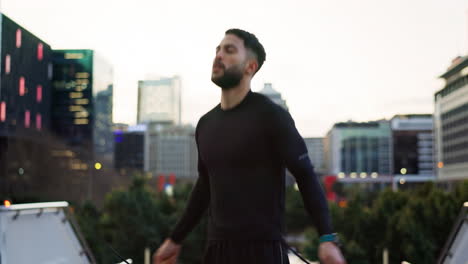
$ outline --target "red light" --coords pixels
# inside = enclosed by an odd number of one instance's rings
[[[174,186],[176,182],[176,175],[174,174],[170,174],[169,177],[169,184]]]
[[[6,207],[10,207],[11,206],[11,202],[8,200],[4,200],[4,206]]]
[[[42,126],[42,119],[41,114],[36,114],[36,128],[39,130],[41,130]]]
[[[42,85],[38,85],[37,88],[36,98],[37,102],[41,102],[42,100]]]
[[[11,59],[10,55],[7,54],[5,60],[5,72],[6,74],[10,73],[11,69]]]
[[[5,102],[1,102],[0,105],[0,121],[4,122],[6,119],[6,104]]]
[[[29,128],[30,126],[30,112],[31,111],[27,110],[25,112],[25,128]]]
[[[19,84],[19,95],[22,96],[25,94],[25,79],[24,77],[20,77]]]
[[[43,58],[43,44],[41,43],[38,44],[37,53],[37,57],[40,62]]]
[[[17,29],[16,34],[16,47],[19,48],[21,47],[21,43],[22,33],[20,29]]]
[[[157,188],[158,192],[161,192],[164,188],[165,183],[166,179],[164,175],[162,175],[162,174],[158,176],[158,184]]]

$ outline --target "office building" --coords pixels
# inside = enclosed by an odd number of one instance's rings
[[[180,125],[181,121],[181,79],[177,76],[169,78],[161,78],[158,80],[143,80],[138,82],[138,100],[137,123],[164,123]]]
[[[435,133],[437,166],[437,176],[439,180],[446,181],[459,180],[468,179],[468,56],[454,58],[449,68],[439,77],[445,80],[445,85],[441,90],[435,93],[435,106],[434,121]]]
[[[115,144],[114,159],[114,167],[117,169],[128,169],[137,170],[143,172],[144,166],[144,145],[145,141],[146,126],[138,125],[140,126],[131,126],[124,130],[115,130],[114,133]]]
[[[83,147],[92,152],[98,156],[108,154],[112,149],[113,140],[112,127],[113,69],[109,64],[92,50],[83,49],[81,50],[53,50],[53,77],[52,88],[53,92],[52,101],[52,115],[53,121],[52,123],[53,131],[70,146],[75,147]]]
[[[392,157],[391,148],[392,136],[389,122],[385,120],[379,121],[357,123],[351,121],[342,123],[336,123],[333,127],[327,134],[324,146],[327,169],[328,173],[336,175],[340,177],[363,178],[371,177],[374,178],[380,175],[390,175],[392,172]]]
[[[51,118],[50,107],[51,102],[50,83],[52,75],[51,54],[51,49],[48,44],[3,14],[0,14],[0,136],[0,197],[19,195],[32,191],[37,185],[37,180],[46,175],[46,169],[41,169],[44,164],[39,162],[46,152],[46,143],[44,135],[50,128],[50,122]]]
[[[304,138],[304,141],[308,150],[309,157],[311,161],[314,166],[315,171],[320,174],[322,174],[325,172],[324,153],[324,139],[322,138]]]
[[[183,126],[165,126],[149,127],[146,134],[145,143],[145,163],[144,167],[146,172],[150,172],[154,176],[164,175],[167,176],[172,174],[179,178],[196,178],[198,175],[197,165],[198,159],[198,154],[195,141],[195,128],[190,125]]]
[[[281,94],[275,90],[274,91],[273,87],[271,83],[266,83],[265,82],[264,87],[259,93],[260,93],[266,96],[271,100],[285,109],[288,110],[288,107],[285,100],[283,99]]]
[[[413,114],[409,115],[397,115],[392,118],[390,122],[391,123],[393,142],[393,174],[412,175],[422,175],[431,176],[434,174],[433,139],[433,118],[431,114]]]

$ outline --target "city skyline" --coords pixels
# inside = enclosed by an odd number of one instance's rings
[[[257,1],[253,3],[238,1],[239,5],[224,6],[212,1],[193,2],[177,1],[158,3],[140,0],[135,4],[119,1],[101,1],[97,3],[84,0],[77,6],[54,0],[40,2],[3,0],[2,11],[38,37],[50,44],[53,49],[87,48],[96,50],[112,63],[115,69],[114,88],[114,122],[136,123],[138,80],[150,73],[166,76],[180,75],[182,79],[183,90],[182,101],[182,122],[195,125],[199,118],[219,102],[220,89],[210,82],[211,63],[214,57],[214,50],[228,28],[237,27],[254,32],[265,46],[267,53],[265,65],[253,80],[252,91],[260,91],[265,83],[272,83],[285,99],[303,137],[324,136],[334,123],[349,120],[362,121],[389,118],[396,114],[419,113],[433,113],[434,93],[444,86],[438,78],[447,68],[454,57],[467,54],[467,3],[463,1],[410,1],[388,1],[378,4],[371,1],[348,2],[332,1],[296,1],[292,4]]]

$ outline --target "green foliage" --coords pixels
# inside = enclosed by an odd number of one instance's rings
[[[145,178],[136,176],[128,190],[115,190],[107,195],[103,208],[99,210],[92,204],[88,202],[77,208],[77,218],[81,229],[98,263],[116,263],[120,261],[111,250],[110,246],[126,258],[131,258],[134,263],[144,263],[144,250],[147,246],[153,252],[159,247],[174,226],[184,209],[186,201],[192,186],[188,185],[177,186],[174,191],[174,197],[170,197],[163,193],[156,193],[149,189]],[[204,226],[205,220],[185,239],[179,263],[199,263],[205,239],[205,230]]]
[[[388,189],[376,192],[340,185],[340,192],[348,197],[346,207],[342,208],[333,203],[329,205],[333,223],[343,242],[343,249],[348,263],[364,264],[381,263],[384,248],[389,250],[390,263],[400,263],[404,260],[414,263],[431,263],[438,257],[461,207],[464,201],[468,201],[468,180],[453,187],[451,192],[444,191],[430,182],[415,189],[394,192]],[[144,248],[149,247],[152,253],[157,249],[172,229],[184,210],[192,185],[176,185],[173,197],[150,190],[145,179],[137,176],[128,190],[115,190],[107,195],[103,208],[97,209],[92,203],[88,202],[76,207],[76,215],[81,229],[99,264],[100,263],[116,263],[120,261],[110,249],[109,244],[126,258],[132,258],[135,263],[143,263]],[[306,240],[305,244],[299,247],[306,257],[312,260],[317,260],[318,248],[318,235],[312,225],[311,218],[305,210],[300,193],[293,188],[287,188],[286,193],[286,223],[289,233],[304,233]],[[184,241],[179,263],[200,263],[206,240],[206,217],[201,222]]]
[[[400,263],[404,260],[414,263],[433,263],[438,256],[452,228],[463,202],[468,201],[468,181],[457,184],[452,192],[447,192],[430,183],[425,184],[415,189],[395,192],[388,189],[384,190],[377,194],[370,194],[357,190],[348,190],[349,199],[345,208],[341,208],[334,204],[330,204],[330,210],[335,228],[340,234],[343,242],[345,255],[348,263],[380,263],[382,259],[382,252],[386,247],[389,251],[390,263]],[[305,254],[311,259],[316,259],[317,238],[308,230],[306,234],[306,244],[304,248]],[[344,189],[342,185],[338,188]]]
[[[296,190],[292,187],[288,187],[286,190],[285,205],[285,213],[286,217],[285,220],[288,233],[289,232],[296,232],[304,230],[308,227],[312,226],[311,218],[308,216],[307,212],[304,207],[302,198],[300,192]]]

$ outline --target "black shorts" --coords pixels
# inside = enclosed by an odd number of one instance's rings
[[[221,240],[211,240],[213,241],[208,241],[203,260],[203,264],[289,264],[287,253],[287,248],[285,248],[281,241],[243,241]]]

